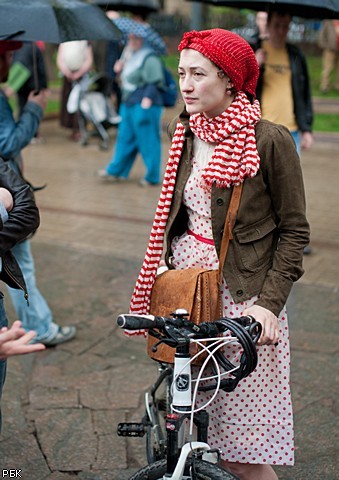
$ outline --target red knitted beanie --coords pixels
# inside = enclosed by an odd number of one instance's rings
[[[223,70],[233,83],[236,91],[243,91],[255,96],[256,87],[259,74],[259,68],[253,51],[251,47],[243,38],[236,34],[227,30],[217,28],[209,30],[186,32],[183,37],[178,47],[179,52],[186,48],[188,48],[196,50],[208,58],[219,67]]]

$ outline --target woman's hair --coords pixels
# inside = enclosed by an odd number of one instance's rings
[[[274,7],[269,9],[267,19],[267,24],[271,22],[273,15],[275,14],[280,17],[282,17],[289,16],[292,20],[292,15],[287,11],[282,8],[278,7]]]

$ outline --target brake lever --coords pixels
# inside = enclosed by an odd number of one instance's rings
[[[164,343],[170,347],[175,348],[177,344],[175,344],[177,343],[173,340],[165,337],[153,345],[151,350],[152,350],[153,353],[156,353],[157,351],[158,346]]]

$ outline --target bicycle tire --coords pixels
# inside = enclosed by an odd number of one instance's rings
[[[237,478],[220,467],[215,464],[210,463],[202,460],[195,460],[195,464],[196,476],[197,480],[236,480]],[[144,467],[134,474],[129,480],[162,480],[166,472],[166,459]]]

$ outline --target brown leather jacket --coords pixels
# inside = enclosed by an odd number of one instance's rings
[[[257,295],[258,299],[255,303],[272,311],[277,317],[285,304],[293,283],[303,275],[302,261],[304,247],[309,243],[309,226],[305,214],[305,195],[300,162],[293,139],[285,127],[263,120],[256,127],[257,148],[261,159],[259,173],[253,178],[244,180],[241,200],[231,242],[223,269],[223,274],[235,302],[239,303]],[[171,242],[174,237],[183,233],[187,226],[187,213],[182,203],[183,191],[190,172],[190,162],[193,144],[193,135],[189,128],[188,116],[185,111],[181,114],[180,119],[186,129],[186,140],[177,175],[175,190],[166,229],[166,263],[170,266]],[[213,237],[218,255],[227,210],[231,194],[231,189],[222,189],[212,186],[212,223]],[[173,136],[178,117],[169,124],[169,136]]]

